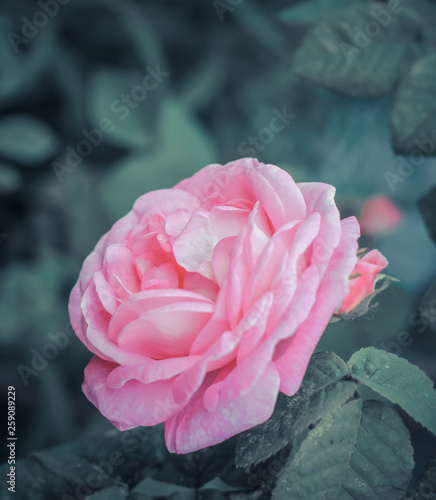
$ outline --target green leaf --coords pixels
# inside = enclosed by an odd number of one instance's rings
[[[11,55],[7,60],[2,61],[2,71],[0,75],[0,111],[22,102],[31,92],[33,96],[36,88],[38,88],[38,95],[40,98],[46,88],[51,88],[42,83],[47,74],[52,67],[56,58],[59,44],[56,35],[58,18],[56,17],[42,29],[31,43],[25,44],[18,44],[18,51],[16,54],[12,43],[6,42],[6,36],[4,45],[10,51]]]
[[[336,14],[338,10],[348,7],[357,0],[309,0],[300,2],[285,9],[279,13],[279,19],[285,22],[303,24],[308,24],[316,22],[331,14]]]
[[[425,322],[422,327],[427,327],[427,324],[434,331],[436,331],[436,316],[435,312],[436,296],[436,280],[431,285],[425,292],[420,302],[419,312],[421,317]],[[436,340],[432,335],[433,339]]]
[[[391,125],[394,149],[398,154],[408,154],[415,153],[427,156],[436,154],[436,149],[434,131],[436,127],[436,54],[432,53],[417,60],[402,79],[395,97],[391,113]]]
[[[25,166],[32,166],[40,164],[46,161],[56,154],[59,148],[59,140],[53,130],[45,123],[29,115],[21,114],[13,114],[5,117],[0,123],[0,154],[9,160],[16,162]]]
[[[297,435],[327,416],[348,400],[353,394],[356,388],[355,382],[345,379],[348,374],[347,366],[339,357],[332,353],[315,353],[310,362],[299,391],[291,398],[280,393],[274,413],[268,421],[242,434],[239,438],[236,457],[236,466],[241,467],[248,467],[266,460],[289,444]]]
[[[153,101],[148,94],[143,101],[137,102],[130,96],[131,107],[126,103],[122,101],[123,95],[129,97],[133,89],[139,86],[143,92],[147,92],[141,83],[144,76],[136,72],[122,72],[106,68],[102,68],[94,72],[90,78],[88,85],[88,97],[89,117],[93,127],[102,129],[102,120],[108,119],[112,121],[113,131],[105,135],[105,140],[117,146],[126,147],[141,147],[150,142],[152,126],[154,124],[152,118],[155,114],[153,108]]]
[[[406,18],[411,20],[405,21],[400,14],[393,14],[388,11],[386,4],[379,2],[358,2],[327,19],[317,23],[304,39],[294,58],[293,67],[296,74],[313,83],[335,92],[353,97],[377,97],[388,93],[400,77],[403,67],[413,48],[412,42],[415,35],[416,14],[408,10]]]
[[[19,171],[10,166],[6,164],[0,163],[0,195],[9,194],[16,191],[21,187],[22,183],[22,176]]]
[[[368,347],[360,350],[351,356],[348,365],[353,377],[390,401],[399,405],[414,419],[436,435],[436,392],[430,378],[416,366],[406,360],[395,355],[372,347]]]
[[[418,200],[418,207],[425,222],[431,237],[436,244],[436,185],[433,188]]]
[[[33,493],[32,500],[44,500],[55,498],[70,500],[93,495],[103,489],[116,486],[123,490],[126,484],[130,485],[150,475],[165,462],[169,455],[165,447],[162,426],[156,426],[152,428],[137,428],[122,432],[112,430],[85,440],[78,441],[39,452],[32,453],[28,458],[19,460],[16,465],[20,478],[16,495],[6,496],[15,500],[27,500],[29,491]],[[0,472],[4,477],[8,467],[7,463],[0,467]],[[2,492],[3,483],[0,487],[0,496],[3,500]]]
[[[126,500],[128,495],[128,490],[124,487],[116,486],[112,486],[101,490],[91,495],[86,497],[86,500]]]
[[[424,500],[432,499],[436,497],[436,454],[427,463],[419,477],[414,486],[414,496],[408,498],[413,498],[413,500]]]
[[[165,498],[174,493],[181,493],[187,495],[190,499],[195,500],[195,490],[173,484],[168,483],[160,482],[149,477],[139,483],[132,491],[134,493],[143,493],[148,494],[154,496],[165,496]]]
[[[297,500],[349,500],[353,499],[366,500],[392,500],[401,498],[401,492],[405,491],[411,476],[413,465],[413,449],[411,445],[408,430],[395,410],[378,401],[368,400],[362,405],[361,400],[354,400],[343,406],[321,422],[315,429],[311,430],[290,462],[280,472],[272,499],[279,500],[290,498]]]

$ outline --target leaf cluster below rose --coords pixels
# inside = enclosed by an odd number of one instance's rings
[[[85,261],[78,280],[70,296],[69,311],[73,328],[81,340],[95,356],[86,368],[83,390],[88,399],[120,430],[165,423],[165,440],[171,452],[186,453],[215,444],[267,420],[272,415],[279,392],[292,396],[298,390],[313,352],[333,314],[349,312],[372,293],[375,277],[388,263],[376,249],[358,260],[359,224],[353,216],[342,221],[334,200],[335,187],[322,183],[295,183],[288,173],[273,165],[265,165],[253,159],[242,159],[223,165],[211,164],[173,188],[146,193],[136,201],[132,210],[105,234]]]

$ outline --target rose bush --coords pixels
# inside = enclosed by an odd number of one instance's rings
[[[225,165],[210,165],[174,187],[145,194],[136,201],[132,210],[106,233],[85,261],[78,281],[71,293],[69,308],[72,325],[79,338],[95,355],[86,368],[83,390],[88,399],[119,429],[124,430],[137,426],[149,426],[164,422],[166,443],[171,452],[186,453],[217,443],[267,420],[273,411],[279,391],[291,396],[298,390],[310,358],[333,313],[347,310],[340,307],[350,292],[350,276],[357,263],[359,225],[354,216],[341,221],[335,202],[333,186],[321,183],[295,183],[289,174],[275,166],[262,164],[252,159],[242,159]],[[366,295],[375,276],[373,267],[369,266],[372,274],[368,279],[355,280],[348,303],[353,306]],[[360,265],[360,272],[365,273],[368,266]]]

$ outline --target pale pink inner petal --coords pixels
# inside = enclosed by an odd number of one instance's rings
[[[214,246],[214,241],[207,212],[197,212],[189,221],[178,238],[176,238],[173,244],[173,251],[177,263],[187,271],[200,273],[209,279],[213,279],[213,273],[211,259]]]
[[[111,340],[116,340],[121,330],[129,323],[139,318],[143,312],[161,307],[184,302],[208,302],[209,306],[213,308],[213,303],[203,296],[196,293],[180,289],[156,289],[140,292],[131,296],[123,302],[112,317],[109,324],[108,335]]]
[[[172,264],[167,262],[160,265],[152,267],[145,272],[141,278],[141,289],[146,290],[154,288],[179,288],[179,276],[176,270]]]
[[[105,264],[108,281],[113,290],[121,299],[125,299],[133,293],[140,291],[140,285],[133,254],[129,249],[121,245],[111,245],[106,249],[105,260]]]
[[[231,237],[225,238],[218,242],[214,249],[212,257],[212,263],[214,275],[217,282],[220,287],[222,286],[227,275],[229,270],[230,264],[230,257],[234,247],[237,237]]]
[[[211,280],[198,273],[185,273],[183,280],[183,284],[182,288],[189,291],[202,295],[215,302],[219,289],[218,284]]]
[[[300,221],[294,221],[285,225],[273,235],[271,239],[269,240],[249,277],[244,294],[244,301],[243,306],[244,312],[248,310],[257,299],[271,289],[272,283],[275,276],[283,274],[287,252],[290,246]]]
[[[249,210],[245,208],[237,208],[225,205],[212,208],[209,212],[202,210],[197,211],[191,218],[186,225],[179,236],[173,242],[173,251],[177,263],[187,271],[199,273],[211,280],[215,280],[212,261],[213,251],[220,240],[239,234],[246,221],[249,214]]]
[[[175,356],[183,356],[188,354],[193,341],[209,320],[213,311],[213,304],[206,302],[179,302],[172,305],[144,311],[138,319],[128,324],[122,329],[117,338],[118,345],[122,348],[134,352],[138,352],[145,356],[157,359],[162,359]]]

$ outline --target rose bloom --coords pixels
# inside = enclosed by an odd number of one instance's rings
[[[164,423],[166,444],[171,452],[187,453],[215,444],[267,420],[273,412],[279,391],[289,396],[298,390],[313,352],[333,313],[348,311],[371,293],[373,281],[385,260],[376,250],[358,270],[361,275],[350,290],[351,276],[357,263],[359,224],[353,216],[342,221],[334,200],[335,187],[321,183],[295,183],[288,173],[273,165],[265,165],[253,159],[242,159],[225,165],[211,164],[174,187],[145,194],[136,201],[131,212],[117,222],[101,239],[85,261],[77,283],[71,293],[69,307],[72,326],[80,339],[95,355],[86,368],[83,390],[88,399],[120,430]]]

